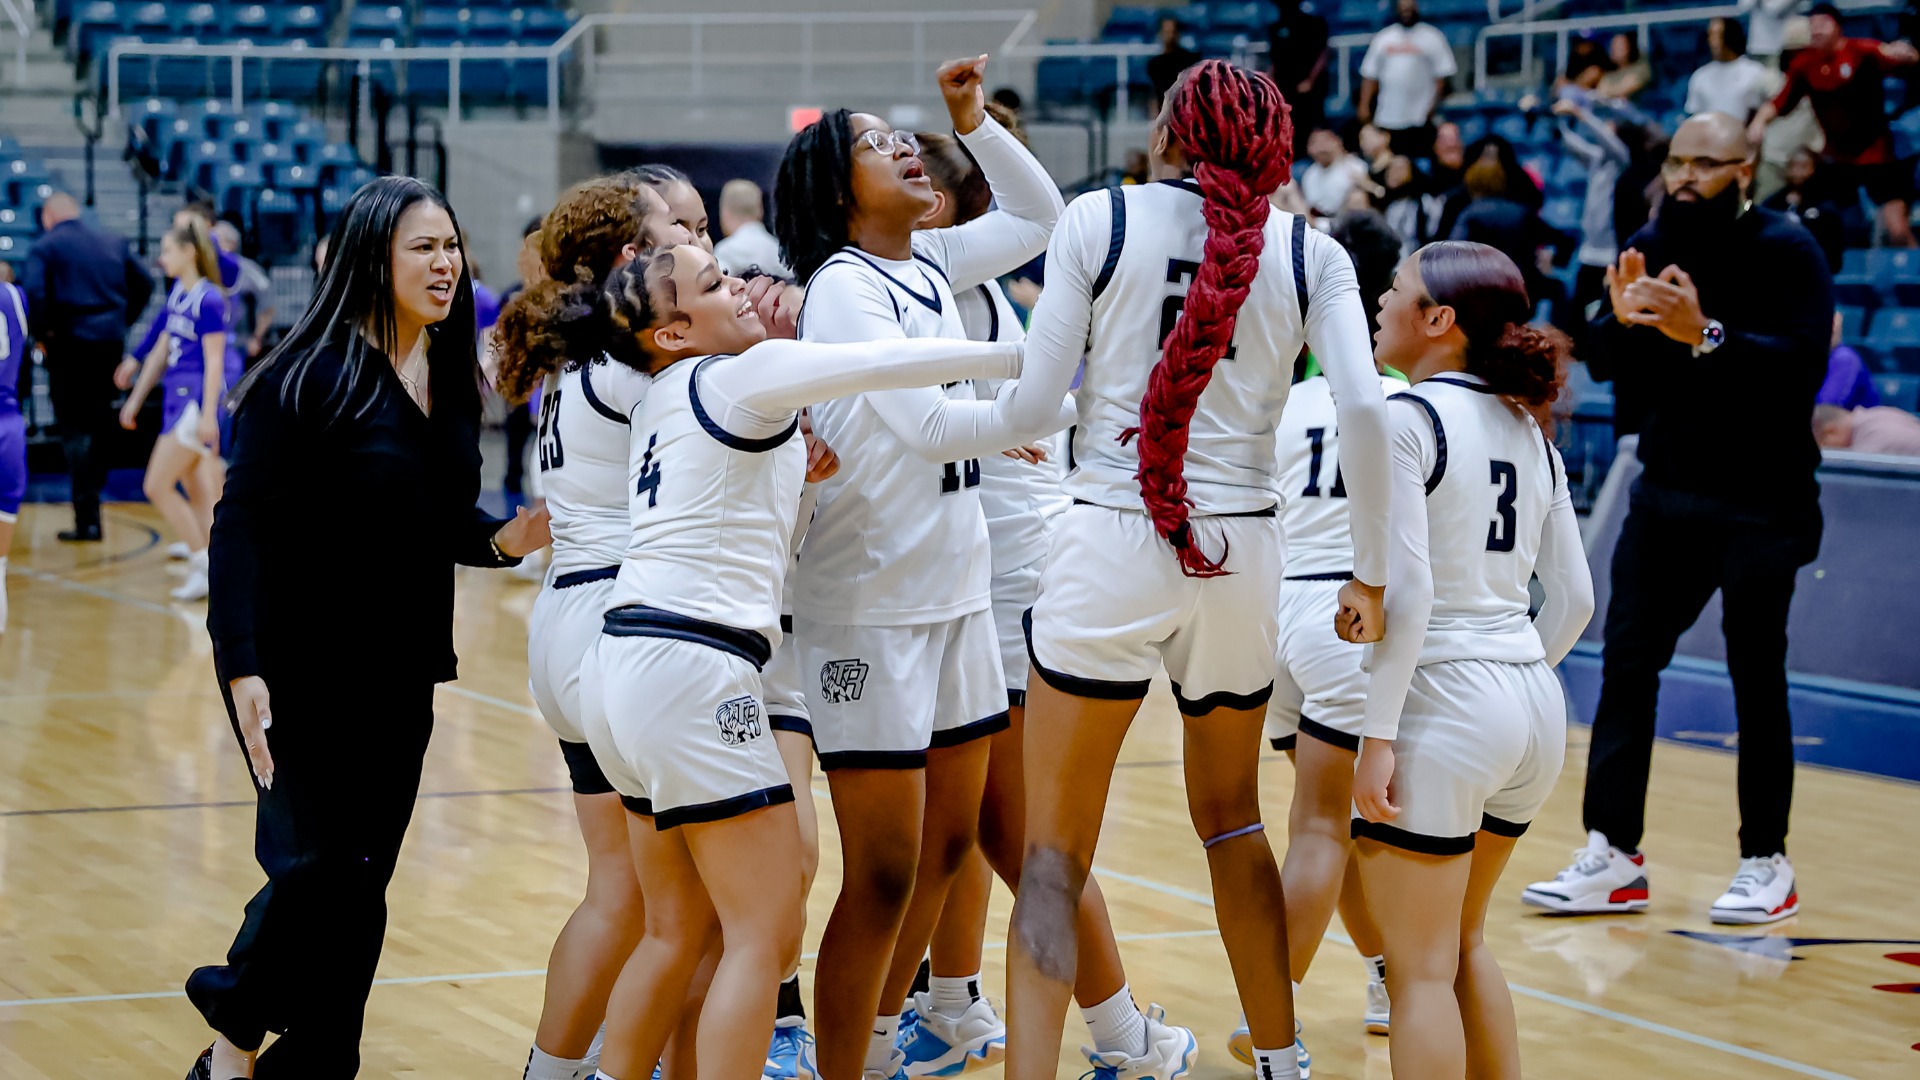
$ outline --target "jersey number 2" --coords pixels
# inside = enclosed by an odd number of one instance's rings
[[[1173,331],[1184,305],[1185,294],[1166,297],[1163,301],[1159,337],[1159,347],[1164,351],[1165,344]],[[1190,279],[1197,277],[1199,262],[1179,259],[1169,259],[1167,282],[1173,285],[1183,285]],[[1236,357],[1236,348],[1230,343],[1222,358],[1227,361],[1233,361]]]
[[[538,438],[540,469],[544,472],[561,468],[564,463],[564,453],[558,426],[558,410],[562,391],[556,389],[542,398],[541,413],[538,429]]]
[[[981,471],[979,459],[969,459],[959,463],[945,463],[941,481],[941,495],[956,494],[964,488],[977,488],[981,481]]]
[[[1500,460],[1491,460],[1491,483],[1500,487],[1496,503],[1496,517],[1490,522],[1486,549],[1491,552],[1508,553],[1514,551],[1517,520],[1515,506],[1517,495],[1517,470],[1513,463]]]

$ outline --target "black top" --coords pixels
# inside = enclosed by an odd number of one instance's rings
[[[344,688],[364,680],[445,682],[457,676],[452,637],[454,565],[497,566],[515,563],[495,557],[489,540],[503,523],[476,509],[481,464],[477,395],[439,394],[430,418],[414,404],[383,354],[370,351],[367,407],[332,421],[317,404],[345,369],[345,350],[330,344],[300,374],[304,395],[285,394],[293,364],[283,360],[246,394],[235,418],[232,463],[211,532],[209,628],[222,681],[258,674],[268,681]]]
[[[1163,100],[1182,72],[1196,64],[1202,59],[1200,55],[1177,44],[1172,50],[1151,57],[1146,64],[1147,74],[1157,96]]]
[[[131,252],[125,239],[74,218],[54,226],[35,242],[27,257],[22,284],[27,297],[33,335],[43,342],[57,342],[63,339],[94,342],[124,341],[129,327],[146,307],[154,288],[152,276]]]
[[[1300,95],[1298,88],[1328,48],[1329,30],[1327,21],[1318,15],[1295,7],[1292,11],[1283,11],[1269,30],[1270,61],[1273,75],[1283,94],[1290,100]],[[1324,96],[1327,92],[1331,63],[1321,69],[1315,80],[1311,96]]]
[[[1821,459],[1811,428],[1812,407],[1827,370],[1834,306],[1832,282],[1825,256],[1810,233],[1780,213],[1755,208],[1730,224],[1719,241],[1682,243],[1662,234],[1658,221],[1633,236],[1629,245],[1644,253],[1649,275],[1676,264],[1690,275],[1699,292],[1703,314],[1725,325],[1725,343],[1710,355],[1695,358],[1690,347],[1651,328],[1626,326],[1615,319],[1609,305],[1593,323],[1585,357],[1596,378],[1614,380],[1617,392],[1645,402],[1638,456],[1645,469],[1642,484],[1703,498],[1720,512],[1748,517],[1795,518],[1816,508],[1818,491],[1814,476]]]

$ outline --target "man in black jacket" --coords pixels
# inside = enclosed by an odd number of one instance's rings
[[[45,351],[51,397],[71,477],[75,527],[58,535],[62,541],[100,541],[100,493],[105,475],[104,442],[115,428],[113,371],[122,359],[128,328],[145,308],[153,290],[153,279],[122,238],[81,221],[79,204],[67,193],[55,193],[42,206],[43,235],[33,244],[26,262],[23,285],[28,298],[32,333]]]
[[[1782,214],[1750,206],[1753,153],[1739,120],[1711,112],[1691,118],[1677,130],[1662,169],[1667,196],[1654,223],[1637,233],[1607,276],[1611,306],[1591,327],[1588,362],[1599,376],[1627,386],[1645,403],[1638,454],[1643,467],[1611,564],[1612,591],[1604,628],[1603,684],[1594,722],[1585,793],[1589,847],[1556,880],[1528,886],[1526,902],[1566,913],[1642,910],[1649,902],[1641,841],[1660,674],[1715,590],[1722,594],[1727,661],[1738,719],[1741,864],[1729,889],[1711,907],[1716,923],[1771,923],[1799,910],[1793,870],[1784,853],[1794,773],[1786,672],[1787,618],[1798,569],[1816,557],[1822,532],[1811,411],[1826,370],[1834,307],[1828,263],[1812,234]]]

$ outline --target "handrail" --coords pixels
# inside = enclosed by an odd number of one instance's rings
[[[1491,25],[1482,29],[1476,36],[1474,47],[1474,90],[1484,89],[1487,79],[1488,40],[1495,37],[1520,36],[1525,43],[1537,35],[1552,34],[1556,36],[1556,62],[1558,70],[1564,70],[1568,58],[1570,34],[1580,31],[1633,28],[1637,33],[1642,54],[1650,49],[1650,30],[1652,26],[1704,22],[1714,18],[1735,17],[1744,10],[1736,4],[1674,10],[1653,11]]]
[[[27,64],[28,46],[32,35],[33,23],[20,8],[15,0],[0,0],[0,10],[4,10],[15,30],[18,37],[16,48],[15,82],[23,88],[28,84]]]
[[[98,103],[85,91],[75,93],[73,100],[73,114],[76,127],[84,140],[84,152],[85,190],[84,205],[90,208],[96,205],[96,171],[95,167],[96,147],[104,132],[104,125],[98,110]],[[87,109],[89,104],[93,106],[92,110]]]

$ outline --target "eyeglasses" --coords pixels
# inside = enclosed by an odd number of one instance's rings
[[[1725,168],[1746,164],[1747,159],[1718,159],[1699,157],[1686,157],[1668,156],[1662,163],[1662,171],[1667,175],[1675,177],[1690,173],[1697,176],[1703,176]]]
[[[890,158],[899,150],[903,149],[911,156],[918,156],[920,148],[917,138],[911,133],[898,131],[890,132],[883,132],[876,129],[866,131],[855,139],[855,150],[863,146]]]

